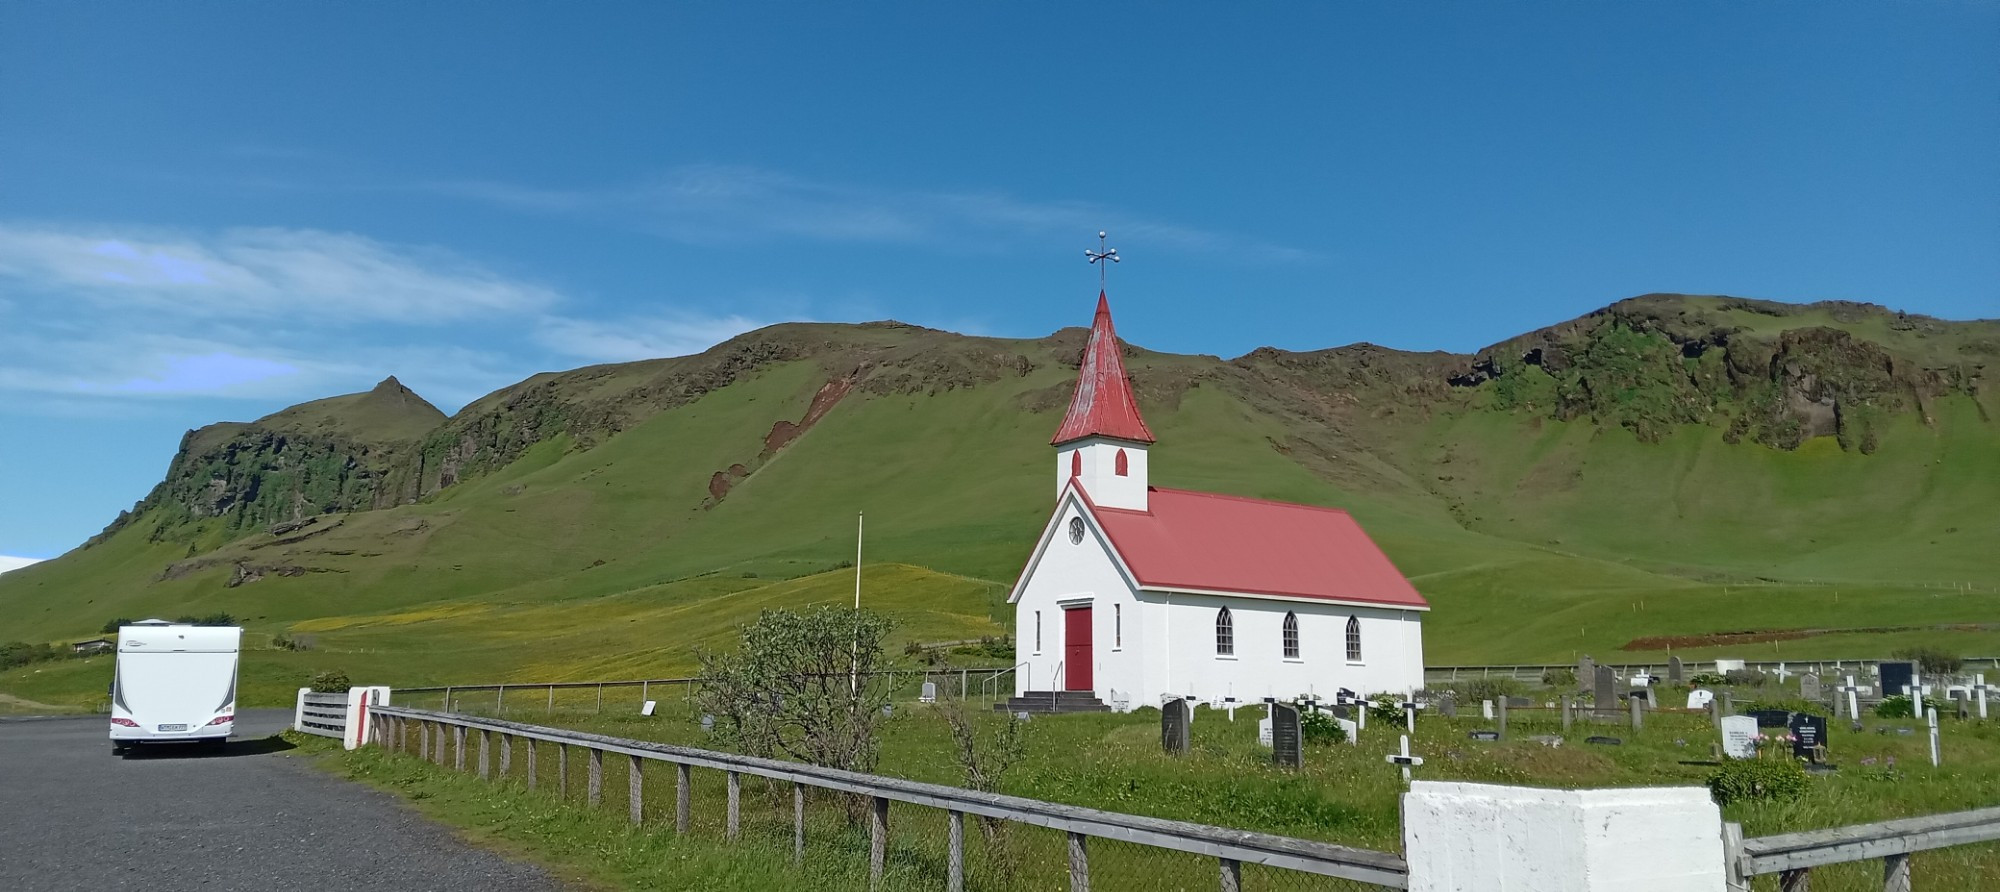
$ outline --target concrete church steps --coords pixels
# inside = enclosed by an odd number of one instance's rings
[[[1085,691],[1041,692],[1031,691],[1020,696],[1016,696],[1003,704],[995,704],[994,710],[1013,713],[1022,712],[1045,714],[1091,712],[1107,712],[1110,708],[1091,692]]]

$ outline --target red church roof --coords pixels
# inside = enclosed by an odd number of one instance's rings
[[[1090,506],[1118,552],[1143,587],[1181,589],[1376,603],[1394,607],[1428,607],[1425,600],[1348,513],[1342,510],[1207,493],[1149,487],[1148,511]]]
[[[1106,297],[1101,293],[1088,341],[1083,352],[1078,382],[1066,415],[1051,443],[1057,445],[1091,436],[1102,436],[1149,444],[1156,441],[1140,414],[1123,366],[1120,344],[1114,331]]]

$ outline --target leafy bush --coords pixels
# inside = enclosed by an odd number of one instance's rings
[[[316,674],[311,681],[310,687],[313,692],[320,693],[346,693],[352,686],[350,679],[342,670],[330,670]]]
[[[100,629],[101,634],[116,634],[122,626],[129,625],[134,621],[126,617],[119,617],[107,621]]]
[[[225,627],[237,625],[235,618],[227,612],[218,612],[204,616],[183,615],[175,619],[175,623],[203,626]]]
[[[1327,745],[1347,742],[1344,729],[1330,716],[1301,701],[1297,704],[1300,714],[1301,738],[1305,744]]]
[[[45,643],[31,643],[15,641],[0,644],[0,669],[10,668],[35,662],[56,659],[60,654],[52,647]]]
[[[1914,704],[1911,697],[1904,695],[1898,695],[1885,698],[1874,706],[1875,714],[1881,718],[1914,718]]]
[[[1723,685],[1729,681],[1724,674],[1709,672],[1695,674],[1689,677],[1687,683],[1695,687]]]
[[[1464,680],[1453,683],[1453,687],[1462,697],[1464,702],[1476,703],[1485,700],[1498,701],[1507,696],[1522,696],[1526,691],[1526,685],[1512,678],[1493,678],[1489,677]]]
[[[1380,693],[1369,698],[1367,707],[1372,718],[1378,721],[1389,722],[1401,722],[1405,720],[1405,713],[1400,704],[1404,701],[1400,696],[1392,693]]]
[[[1761,687],[1767,682],[1767,676],[1760,671],[1747,669],[1732,670],[1724,674],[1724,682],[1731,685]]]
[[[1708,778],[1707,784],[1718,804],[1727,805],[1737,802],[1764,800],[1781,802],[1800,799],[1810,788],[1810,777],[1798,761],[1788,758],[1771,760],[1759,759],[1728,760]]]
[[[740,627],[740,646],[732,653],[697,651],[703,680],[695,695],[699,708],[716,716],[715,734],[752,755],[785,757],[824,767],[866,772],[874,768],[879,751],[878,729],[899,679],[883,670],[889,666],[886,640],[894,622],[874,612],[822,606],[805,610],[764,610],[755,621]]]
[[[1893,657],[1917,662],[1922,673],[1931,674],[1956,674],[1961,670],[1963,663],[1962,658],[1952,653],[1935,648],[1919,646],[1901,649],[1894,652]]]
[[[277,649],[296,651],[311,651],[316,645],[316,638],[311,635],[305,635],[289,636],[281,633],[272,637],[272,646]]]

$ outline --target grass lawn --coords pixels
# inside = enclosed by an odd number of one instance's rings
[[[1255,738],[1260,709],[1239,710],[1236,720],[1203,707],[1195,715],[1192,753],[1174,758],[1159,752],[1157,712],[1038,716],[1027,723],[1025,758],[1000,783],[1006,793],[1064,803],[1283,834],[1400,852],[1399,775],[1382,757],[1395,749],[1399,727],[1376,722],[1365,730],[1358,745],[1312,746],[1299,773],[1276,768]],[[1945,720],[1943,767],[1929,766],[1925,734],[1913,721],[1870,719],[1858,735],[1842,720],[1830,721],[1829,748],[1838,772],[1814,777],[1807,795],[1790,803],[1732,803],[1723,813],[1753,836],[1992,806],[2000,799],[2000,722]],[[1617,723],[1579,723],[1558,748],[1528,738],[1561,732],[1556,711],[1516,709],[1510,715],[1509,740],[1497,743],[1470,740],[1469,732],[1494,726],[1477,718],[1421,717],[1412,746],[1426,761],[1416,778],[1572,788],[1702,784],[1710,773],[1712,729],[1705,714],[1655,712],[1636,733]],[[712,748],[717,746],[680,702],[668,696],[658,717],[637,717],[628,691],[598,713],[575,694],[544,716],[541,708],[510,711],[508,718],[624,737]],[[961,784],[947,730],[926,707],[906,702],[884,726],[881,773],[937,783]],[[1190,864],[1181,856],[1093,842],[1093,884],[1100,888],[1170,888],[1207,886],[1213,865]],[[1016,828],[1006,843],[978,853],[989,880],[1008,863],[1021,887],[1045,888],[1061,884],[1061,839],[1033,828]],[[941,883],[942,819],[910,808],[894,820],[900,876],[913,885]],[[1923,889],[1973,889],[2000,872],[2000,844],[1920,853],[1914,861]],[[790,802],[746,779],[745,812],[769,852],[785,852]],[[865,863],[865,842],[829,802],[813,835],[853,863]],[[1880,889],[1880,865],[1871,862],[1816,871],[1815,890]],[[697,836],[712,831],[721,814],[720,778],[695,775]],[[625,815],[625,767],[608,765],[601,817],[616,824]],[[671,782],[651,779],[644,795],[648,814],[672,815]],[[1321,888],[1305,878],[1273,873],[1245,882],[1255,888]],[[384,762],[425,777],[450,773],[392,758]],[[680,879],[624,877],[638,887],[672,887]],[[581,755],[571,759],[570,796],[582,790]],[[860,877],[814,875],[809,880],[842,887]],[[1617,737],[1621,746],[1585,744],[1591,734]],[[347,757],[355,766],[383,761],[379,754]],[[545,746],[541,756],[546,786],[554,755]],[[512,778],[522,778],[525,755],[515,755]],[[467,700],[460,708],[478,712],[479,701]],[[1754,694],[1739,693],[1739,707]]]

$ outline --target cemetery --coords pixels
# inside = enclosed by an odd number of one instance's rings
[[[1921,719],[1881,692],[1880,678],[1756,680],[1699,686],[1647,678],[1642,689],[1612,676],[1609,696],[1599,696],[1610,667],[1593,667],[1589,687],[1467,685],[1419,692],[1415,698],[1343,696],[1291,703],[1171,701],[1165,709],[1024,715],[968,709],[989,732],[1013,724],[1022,750],[994,789],[1023,797],[1394,851],[1400,842],[1399,801],[1409,778],[1570,789],[1708,786],[1729,820],[1758,836],[1989,807],[2000,797],[2000,722],[1978,717],[1981,678],[1969,678],[1956,701],[1942,698],[1946,678],[1901,681],[1926,704]],[[899,703],[881,726],[881,774],[940,784],[963,785],[950,730],[935,711],[958,687],[933,685]],[[713,748],[719,744],[703,718],[673,700],[649,718],[627,710],[557,710],[532,721],[620,737]],[[1939,849],[1916,856],[1922,888],[1973,888],[1976,877],[2000,874],[2000,846],[1984,844]],[[1878,861],[1816,868],[1811,889],[1883,889]],[[1061,864],[1060,843],[1028,833],[1015,840],[1021,859]],[[1932,748],[1931,711],[1936,709],[1937,749]]]

